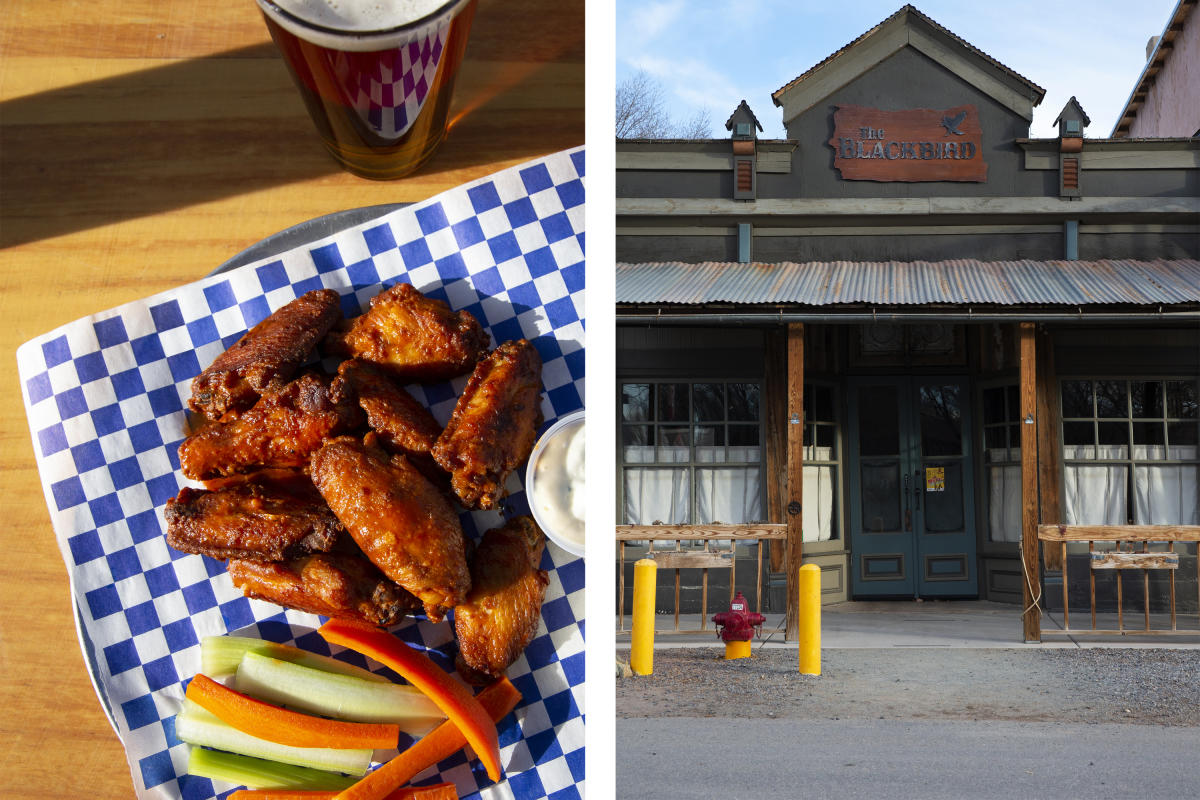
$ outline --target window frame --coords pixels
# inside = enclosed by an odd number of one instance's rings
[[[697,510],[697,469],[756,467],[760,470],[759,503],[763,519],[728,524],[749,524],[767,521],[766,399],[764,378],[683,375],[655,376],[636,376],[618,377],[616,384],[617,395],[616,446],[616,518],[619,525],[636,524],[625,521],[625,471],[630,468],[669,469],[686,468],[688,477],[688,521],[681,523],[664,523],[664,526],[700,525],[695,521]],[[723,401],[723,418],[719,423],[727,434],[730,426],[757,427],[759,456],[757,461],[733,462],[708,462],[696,460],[695,429],[716,421],[695,421],[694,416],[694,386],[698,384],[719,384],[726,386],[733,384],[753,384],[759,388],[758,419],[756,423],[730,420],[727,389]],[[624,418],[623,399],[624,387],[631,384],[649,384],[653,386],[671,384],[686,384],[688,389],[687,423],[661,423],[657,418],[657,391],[652,402],[652,419],[636,422],[626,422]],[[624,429],[628,426],[648,425],[652,432],[653,446],[657,449],[657,431],[660,424],[675,425],[686,424],[689,430],[688,461],[660,462],[655,453],[655,461],[626,463],[624,457]],[[726,434],[724,447],[730,446]]]
[[[844,435],[844,385],[836,381],[817,378],[804,380],[805,405],[803,422],[802,442],[808,438],[808,431],[812,428],[811,444],[802,445],[802,469],[810,465],[832,467],[834,471],[833,485],[834,489],[831,537],[827,540],[804,541],[803,545],[809,552],[816,552],[813,548],[835,547],[841,550],[849,550],[845,538],[845,499],[843,489],[846,477],[846,459]],[[813,395],[811,389],[817,387],[828,390],[831,396],[832,420],[815,420],[809,419],[808,404]],[[810,458],[817,445],[817,426],[832,429],[834,458],[829,460]],[[815,397],[812,401],[815,411]]]
[[[991,538],[990,524],[991,512],[991,498],[988,481],[988,468],[992,466],[1021,466],[1021,459],[1012,460],[1012,451],[1021,449],[1019,437],[1021,420],[1020,415],[1019,376],[1006,374],[976,380],[977,403],[973,436],[977,436],[975,466],[978,477],[976,492],[976,522],[979,533],[977,539],[980,554],[985,556],[1012,555],[1019,551],[1021,541],[998,541]],[[1009,400],[1008,393],[1009,388],[1016,390],[1018,394],[1014,420],[988,424],[984,395],[989,389],[1005,389],[1005,407],[1007,413]],[[1018,437],[1014,443],[1011,438],[1011,429],[1006,437],[1006,461],[988,462],[987,429],[1008,427],[1016,424]]]
[[[1059,435],[1063,480],[1068,467],[1079,465],[1104,465],[1125,467],[1126,506],[1123,524],[1148,524],[1136,521],[1136,473],[1139,468],[1169,465],[1200,467],[1200,410],[1194,419],[1168,416],[1169,405],[1165,387],[1168,382],[1191,383],[1200,402],[1200,377],[1193,375],[1089,375],[1067,374],[1058,376],[1059,404]],[[1072,458],[1067,455],[1067,446],[1101,447],[1099,426],[1101,422],[1110,424],[1125,423],[1127,456],[1123,458]],[[1134,442],[1134,425],[1148,422],[1157,422],[1162,424],[1164,458],[1136,458],[1135,453],[1137,446],[1151,446]],[[1157,417],[1134,416],[1132,384],[1159,383],[1163,385],[1161,414]],[[1197,455],[1189,460],[1170,458],[1171,441],[1168,426],[1172,423],[1192,423],[1197,429]],[[1095,384],[1099,382],[1116,382],[1125,384],[1125,416],[1104,417],[1100,415]],[[1064,405],[1065,396],[1064,385],[1073,381],[1085,381],[1092,384],[1091,397],[1092,413],[1090,417],[1066,416]],[[1068,445],[1066,438],[1066,424],[1087,422],[1092,424],[1092,443],[1088,445]]]

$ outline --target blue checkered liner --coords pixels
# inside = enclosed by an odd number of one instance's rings
[[[250,327],[301,293],[324,286],[341,292],[345,314],[356,315],[381,288],[402,280],[477,317],[497,342],[523,337],[533,340],[543,359],[545,425],[582,406],[584,375],[584,154],[581,148],[530,162],[283,254],[64,326],[19,347],[18,364],[38,465],[53,526],[68,572],[96,687],[124,744],[138,798],[223,798],[233,787],[186,775],[187,748],[174,737],[173,723],[187,680],[198,671],[201,637],[234,633],[288,642],[326,654],[330,650],[313,631],[320,618],[246,598],[232,586],[221,561],[171,551],[164,542],[163,506],[184,484],[176,451],[185,434],[185,404],[193,377]],[[580,798],[583,775],[584,562],[551,545],[543,559],[551,577],[538,634],[508,673],[525,698],[499,732],[507,781],[492,786],[478,763],[459,754],[417,778],[418,783],[453,780],[463,798]],[[449,669],[452,635],[449,626],[415,618],[396,631],[404,640],[427,647]],[[425,388],[423,399],[442,423],[448,419],[465,378]],[[477,534],[501,521],[497,511],[462,514],[467,532]],[[510,511],[526,513],[521,475],[510,477]],[[335,654],[364,666],[361,656],[345,652]]]

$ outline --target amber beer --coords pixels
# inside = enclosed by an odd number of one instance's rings
[[[346,170],[371,179],[393,179],[413,172],[431,157],[445,136],[455,77],[463,57],[477,0],[257,0],[273,39],[282,54],[326,148]]]

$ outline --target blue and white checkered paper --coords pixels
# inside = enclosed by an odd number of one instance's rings
[[[164,540],[163,506],[184,484],[176,451],[185,434],[191,379],[249,328],[303,292],[326,286],[340,291],[347,316],[357,315],[378,291],[401,280],[476,316],[496,342],[523,337],[533,340],[543,360],[543,410],[547,425],[582,406],[584,374],[584,154],[581,148],[530,162],[275,257],[74,322],[21,346],[17,358],[37,460],[57,541],[66,564],[85,639],[94,649],[93,677],[123,741],[138,797],[195,799],[226,795],[233,787],[186,775],[187,747],[174,738],[173,723],[188,679],[199,670],[199,641],[203,636],[239,633],[330,652],[314,630],[320,618],[240,596],[220,561],[170,550]],[[417,778],[417,784],[453,780],[463,798],[580,798],[584,764],[583,703],[583,562],[550,544],[542,564],[551,573],[538,634],[508,673],[525,698],[499,732],[506,780],[492,786],[478,762],[461,753]],[[452,633],[446,622],[434,625],[421,618],[406,622],[396,633],[451,669]],[[444,424],[466,379],[412,389]],[[499,512],[463,513],[466,532],[474,536],[501,521]],[[528,512],[519,474],[509,479],[511,513]],[[334,655],[382,671],[351,652]]]

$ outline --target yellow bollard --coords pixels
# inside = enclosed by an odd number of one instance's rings
[[[633,614],[630,659],[630,667],[635,674],[646,675],[652,674],[655,625],[656,563],[653,559],[644,558],[637,561],[634,566]]]
[[[799,612],[799,670],[801,674],[821,675],[821,611],[820,593],[821,570],[816,564],[805,564],[799,568],[798,588]]]

